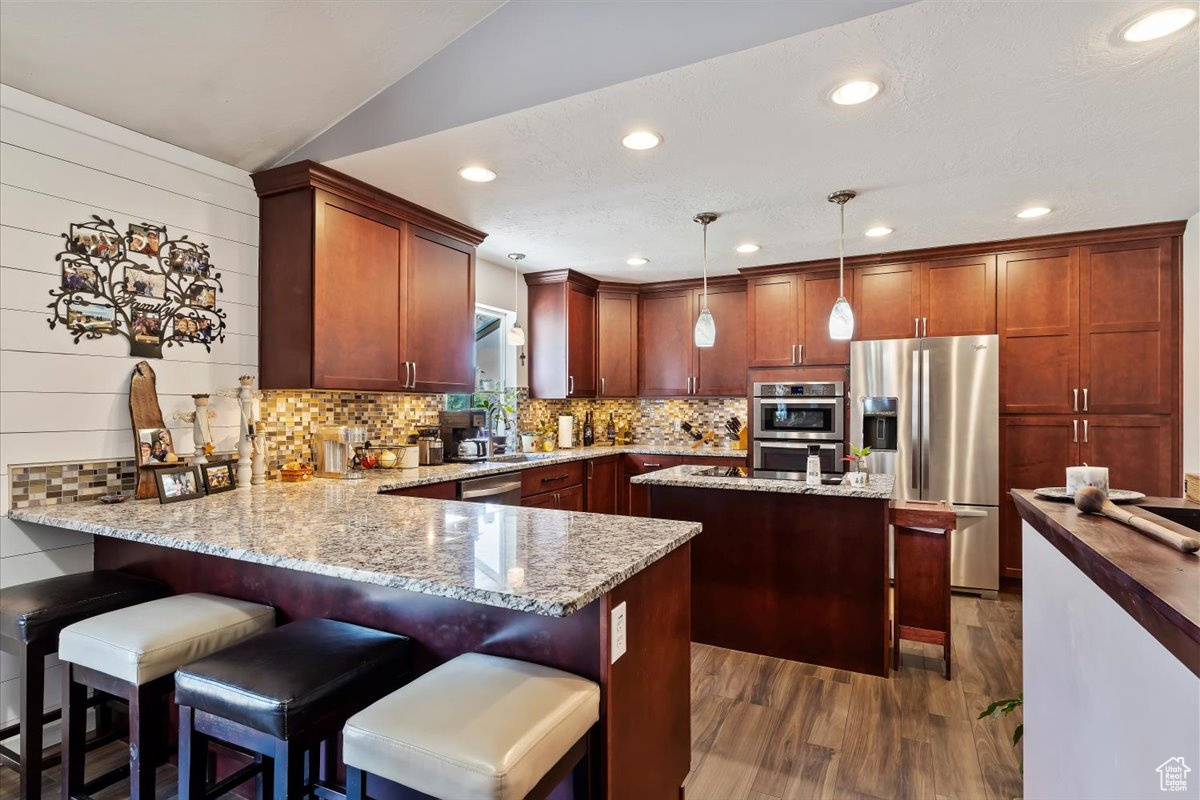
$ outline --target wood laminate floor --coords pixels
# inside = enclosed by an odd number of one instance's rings
[[[1011,800],[1022,796],[1019,750],[1010,744],[1017,719],[977,720],[976,716],[991,700],[1015,695],[1021,688],[1021,598],[1004,594],[998,601],[953,597],[953,681],[942,678],[940,648],[903,641],[901,673],[886,679],[694,644],[692,662],[692,769],[686,782],[688,800],[908,800]],[[88,775],[99,774],[127,757],[127,747],[118,741],[91,756]],[[175,768],[167,765],[157,772],[158,798],[175,800]],[[16,773],[0,768],[0,800],[14,800],[18,795]],[[49,771],[42,793],[43,800],[58,799],[58,767]],[[129,796],[126,782],[95,794],[95,800],[118,800]]]

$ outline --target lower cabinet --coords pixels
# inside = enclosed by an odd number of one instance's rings
[[[587,462],[585,474],[586,497],[586,511],[594,513],[617,514],[620,464],[619,455],[591,459]]]
[[[629,479],[634,476],[672,467],[683,463],[679,457],[635,454],[626,454],[623,458],[622,496],[619,501],[618,513],[631,516],[649,516],[649,492],[648,487],[631,483]]]
[[[525,507],[541,508],[571,511],[584,511],[584,489],[583,485],[579,484],[554,491],[544,492],[523,497],[520,504]]]
[[[444,500],[456,500],[458,496],[458,484],[453,480],[404,489],[392,490],[385,493],[389,495],[398,496],[426,498]]]

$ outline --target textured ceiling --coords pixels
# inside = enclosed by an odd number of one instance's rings
[[[423,63],[500,5],[502,0],[407,0],[403,2],[258,0],[251,2],[224,0],[161,2],[65,2],[6,0],[0,5],[0,82],[250,171],[275,162]]]
[[[690,219],[699,210],[723,214],[710,228],[710,261],[715,271],[836,255],[837,210],[823,198],[832,190],[851,187],[861,195],[847,206],[847,253],[866,253],[1184,218],[1196,213],[1200,194],[1200,81],[1196,25],[1171,38],[1139,45],[1118,43],[1115,32],[1149,6],[1143,3],[938,3],[922,2],[634,81],[328,162],[334,167],[489,232],[480,254],[502,263],[507,251],[527,252],[526,269],[573,267],[598,277],[652,281],[698,274],[701,231]],[[840,80],[861,75],[880,77],[887,87],[877,99],[861,107],[834,107],[825,97]],[[635,153],[620,147],[620,134],[638,125],[654,128],[666,138],[657,150]],[[482,163],[500,173],[492,184],[468,184],[455,176],[458,167]],[[1055,213],[1036,220],[1015,220],[1015,211],[1034,204],[1051,206]],[[897,229],[889,238],[865,239],[861,231],[878,223]],[[762,251],[743,257],[732,250],[742,240],[762,243]],[[643,268],[624,265],[634,253],[652,259]]]

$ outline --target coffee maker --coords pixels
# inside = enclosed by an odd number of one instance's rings
[[[488,423],[488,415],[486,409],[471,409],[462,411],[439,411],[439,421],[445,461],[474,462],[487,460],[491,455],[491,440]]]
[[[363,446],[367,440],[367,432],[365,428],[341,426],[319,427],[313,445],[314,458],[316,462],[316,476],[345,479],[354,479],[363,477],[362,472],[353,466],[355,448]]]

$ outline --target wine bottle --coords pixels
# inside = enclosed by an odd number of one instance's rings
[[[613,412],[610,412],[606,430],[606,437],[610,444],[615,444],[616,438],[616,429]]]
[[[595,444],[593,417],[592,411],[588,410],[585,416],[583,434],[583,446],[591,446]]]

